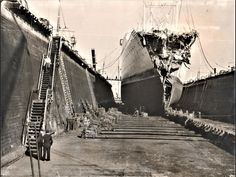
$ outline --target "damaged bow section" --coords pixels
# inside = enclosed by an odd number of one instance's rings
[[[153,62],[155,67],[160,71],[162,76],[164,77],[168,76],[171,72],[177,71],[182,64],[190,64],[189,58],[191,57],[190,50],[190,48],[195,41],[197,36],[197,32],[193,31],[189,33],[178,34],[170,33],[170,32],[166,30],[164,31],[156,30],[152,32],[154,33],[146,33],[144,34],[140,33],[141,37],[142,35],[143,45],[146,46],[146,47]]]
[[[190,49],[192,45],[195,41],[198,35],[198,33],[194,30],[188,33],[176,34],[171,32],[167,30],[153,30],[153,32],[148,32],[144,33],[142,32],[138,33],[139,36],[143,45],[147,50],[154,65],[158,72],[162,76],[162,80],[164,91],[164,101],[168,106],[173,103],[179,100],[182,92],[182,84],[180,80],[175,76],[174,72],[179,70],[180,66],[184,64],[187,68],[190,63],[190,58],[191,56]]]

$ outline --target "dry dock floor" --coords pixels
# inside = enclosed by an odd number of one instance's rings
[[[40,161],[42,177],[104,177],[127,176],[142,177],[140,176],[165,177],[199,177],[203,176],[210,177],[234,177],[234,157],[228,153],[212,144],[207,140],[195,133],[186,129],[180,125],[174,123],[161,117],[137,118],[129,117],[125,116],[124,120],[120,120],[113,131],[104,131],[96,139],[81,139],[77,137],[79,133],[75,131],[55,137],[51,152],[51,161]],[[27,155],[12,164],[1,169],[2,176],[13,177],[26,177],[31,176],[30,159]],[[37,169],[37,162],[34,158],[34,168]]]

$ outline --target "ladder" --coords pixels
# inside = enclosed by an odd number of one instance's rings
[[[72,116],[73,114],[73,103],[70,89],[67,75],[64,62],[63,57],[62,57],[60,52],[62,44],[61,40],[60,38],[59,44],[60,42],[59,48],[57,52],[57,60],[59,60],[59,66],[58,70],[60,79],[62,86],[62,88],[64,95],[66,107],[66,110],[69,116]]]

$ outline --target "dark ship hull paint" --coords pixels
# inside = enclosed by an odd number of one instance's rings
[[[122,101],[125,105],[124,111],[128,113],[134,113],[135,109],[140,109],[140,107],[145,107],[142,109],[152,115],[162,115],[164,111],[163,101],[163,87],[161,83],[159,74],[155,71],[154,66],[151,60],[147,50],[142,44],[139,37],[136,33],[131,33],[130,39],[126,40],[122,40],[126,43],[122,44],[124,47],[122,54],[122,72],[121,91],[121,95]]]
[[[7,9],[1,9],[1,157],[16,150],[21,146],[22,140],[23,129],[28,109],[29,100],[33,90],[37,89],[38,80],[40,71],[40,67],[43,55],[46,54],[49,41],[48,36],[43,32],[42,34],[39,30],[43,26],[36,25],[37,29],[27,21],[28,16],[30,19],[33,15],[28,12],[25,18],[24,11],[18,17],[14,12]],[[83,63],[81,58],[77,57],[72,50],[64,46],[62,49],[62,54],[64,61],[74,105],[76,113],[80,113],[83,111],[81,101],[83,99],[87,101],[91,104],[99,105],[108,107],[114,105],[114,101],[111,89],[111,86],[103,77]],[[58,71],[56,69],[54,84],[54,96],[49,115],[46,122],[51,129],[57,133],[64,131],[67,117],[65,107],[65,100],[61,82]]]
[[[122,100],[125,104],[125,109],[124,111],[129,113],[133,113],[135,108],[138,109],[142,108],[142,111],[147,112],[151,115],[162,115],[164,112],[163,93],[163,88],[160,79],[160,77],[156,70],[152,69],[147,71],[140,74],[134,75],[133,77],[129,77],[129,78],[122,81],[122,88],[121,86],[122,94]]]
[[[193,111],[197,112],[201,112],[201,116],[207,118],[224,122],[233,123],[235,122],[235,92],[234,88],[235,88],[234,76],[235,70],[227,73],[218,75],[218,76],[211,77],[186,84],[185,84],[182,95],[178,103],[172,106],[175,108],[180,109],[185,111],[187,110],[191,112]]]

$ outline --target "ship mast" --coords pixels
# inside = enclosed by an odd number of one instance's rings
[[[143,0],[143,29],[145,32],[145,19],[146,21],[145,16],[145,9],[146,3],[145,5],[145,0]]]
[[[147,20],[151,22],[150,23],[152,23],[153,19],[151,11],[151,8],[155,7],[168,6],[173,6],[175,9],[175,22],[174,26],[175,30],[178,30],[179,26],[178,28],[179,21],[180,9],[180,5],[182,2],[182,0],[161,0],[155,1],[157,0],[151,0],[150,3],[146,3],[146,0],[143,0],[143,29],[145,32],[146,28],[146,17],[147,19],[146,15],[147,11],[146,13],[146,8],[148,8],[150,17],[149,18],[151,19]],[[151,25],[153,24],[149,24]]]
[[[60,22],[61,10],[60,12],[61,8],[61,5],[60,0],[59,1],[58,7],[58,11],[57,24],[57,29],[56,32],[58,36],[59,34],[60,26]]]

